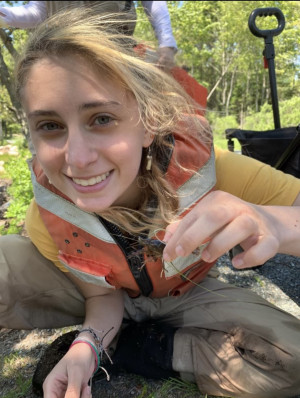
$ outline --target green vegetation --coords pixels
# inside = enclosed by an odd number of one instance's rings
[[[31,378],[26,378],[18,371],[23,367],[22,360],[22,355],[21,357],[17,351],[1,359],[2,365],[2,375],[6,378],[14,379],[14,388],[4,395],[2,395],[2,398],[26,398],[31,388]]]
[[[158,396],[162,398],[167,397],[169,393],[176,391],[177,392],[181,392],[181,397],[184,398],[190,398],[198,395],[199,398],[199,390],[196,384],[188,382],[173,378],[171,378],[167,380],[166,381],[160,389],[158,393],[160,394],[158,395],[151,395],[147,398],[156,398],[156,396]],[[204,398],[208,396],[203,396],[203,398]]]
[[[282,10],[286,20],[285,28],[281,34],[274,37],[276,74],[278,95],[281,115],[287,116],[283,106],[285,101],[299,99],[300,95],[300,64],[299,60],[300,46],[299,38],[300,32],[300,3],[296,1],[182,1],[168,1],[173,30],[178,46],[177,61],[178,65],[186,67],[191,75],[208,89],[208,119],[213,114],[215,119],[232,116],[236,122],[237,126],[223,125],[227,128],[233,127],[246,128],[246,121],[249,116],[259,113],[265,104],[271,104],[268,69],[264,69],[262,54],[265,44],[263,39],[255,37],[248,28],[248,19],[252,11],[257,8],[276,7]],[[155,43],[152,30],[142,10],[139,8],[139,17],[135,35],[139,38]],[[257,23],[260,29],[275,29],[278,24],[275,16],[266,18],[258,18]],[[291,107],[288,113],[299,123],[299,105],[291,103]],[[291,120],[282,121],[282,126],[290,125]],[[262,126],[261,130],[265,130],[267,126]],[[253,125],[252,129],[260,130]],[[271,127],[273,126],[271,117]]]
[[[227,141],[225,138],[225,130],[231,128],[241,128],[237,120],[234,115],[224,116],[219,116],[217,112],[212,112],[208,111],[206,116],[210,123],[213,131],[214,137],[215,145],[224,149],[227,149]],[[261,108],[260,112],[252,113],[251,111],[245,118],[242,128],[246,130],[261,131],[261,132],[274,129],[273,113],[271,104],[265,103]],[[300,97],[296,97],[280,102],[281,125],[285,127],[296,126],[300,123],[299,111],[300,107]],[[240,146],[237,141],[234,149],[239,150]]]
[[[5,176],[11,180],[11,184],[8,188],[7,191],[10,198],[8,208],[4,216],[9,220],[9,227],[7,228],[1,227],[1,234],[7,234],[20,233],[22,229],[23,223],[27,209],[33,196],[32,186],[30,177],[30,173],[26,159],[30,158],[30,151],[22,146],[19,146],[19,156],[11,156],[4,164],[5,172],[6,170]]]
[[[27,398],[29,393],[31,389],[31,379],[26,379],[19,375],[15,381],[15,386],[11,391],[6,394],[1,397],[3,398]]]

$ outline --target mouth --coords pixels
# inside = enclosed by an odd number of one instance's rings
[[[110,172],[107,172],[103,174],[98,176],[87,179],[72,178],[72,180],[75,184],[86,187],[87,186],[92,186],[98,184],[106,179],[110,174]]]

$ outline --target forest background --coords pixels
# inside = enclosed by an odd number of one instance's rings
[[[174,34],[179,50],[176,57],[178,65],[187,67],[190,73],[197,81],[208,89],[207,117],[212,125],[216,146],[226,147],[225,128],[236,128],[263,131],[274,128],[268,69],[264,68],[263,57],[264,39],[256,37],[251,33],[248,27],[248,20],[252,11],[258,8],[273,7],[279,8],[285,16],[285,28],[281,34],[273,38],[275,50],[275,62],[279,107],[282,127],[295,126],[299,124],[300,118],[300,2],[294,1],[167,1]],[[140,38],[153,40],[153,32],[139,9],[139,21],[135,33]],[[261,29],[272,29],[277,28],[278,24],[276,17],[256,18],[256,25]]]
[[[208,90],[206,115],[212,126],[216,146],[226,148],[225,129],[238,127],[244,129],[263,131],[274,128],[268,69],[263,68],[263,59],[264,39],[253,36],[248,27],[248,17],[255,8],[276,7],[282,11],[286,21],[285,28],[281,34],[274,37],[276,78],[281,122],[281,127],[296,126],[300,121],[300,2],[292,1],[167,1],[174,35],[177,41],[178,51],[176,58],[177,65],[185,67],[194,78]],[[29,172],[25,160],[29,153],[24,146],[24,137],[28,137],[28,127],[20,104],[15,96],[13,89],[13,72],[15,59],[27,40],[30,30],[0,28],[0,122],[1,145],[5,144],[5,138],[19,137],[20,148],[18,159],[10,159],[5,162],[6,172],[13,182],[9,192],[12,199],[5,215],[13,220],[6,232],[11,233],[16,232],[32,195]],[[134,35],[139,39],[145,40],[153,46],[157,45],[153,31],[139,1],[135,2],[137,6],[138,21]],[[277,27],[276,17],[257,18],[257,24],[260,29],[272,29]],[[15,1],[0,1],[1,5],[17,6],[29,2]]]

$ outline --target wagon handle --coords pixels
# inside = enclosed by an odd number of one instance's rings
[[[285,26],[285,17],[280,9],[276,8],[268,7],[270,8],[258,8],[253,11],[250,15],[248,22],[249,28],[253,35],[267,39],[271,37],[279,35],[283,30]],[[273,29],[263,30],[259,29],[256,24],[255,21],[257,17],[266,17],[268,16],[274,16],[277,18],[278,24],[277,28]]]
[[[263,53],[266,67],[269,69],[269,77],[271,93],[273,113],[274,124],[276,129],[280,127],[280,118],[278,104],[278,100],[276,83],[275,66],[274,57],[275,59],[275,49],[273,43],[273,36],[279,35],[283,30],[285,26],[285,18],[281,10],[277,8],[268,7],[270,8],[258,8],[253,11],[250,15],[248,21],[248,25],[250,30],[255,36],[259,37],[264,38],[265,44],[265,48]],[[262,30],[257,27],[255,21],[257,17],[266,17],[268,16],[274,16],[277,18],[278,26],[274,29]]]

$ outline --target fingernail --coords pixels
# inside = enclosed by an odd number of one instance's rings
[[[163,253],[163,260],[167,262],[170,262],[171,261],[171,257],[166,253]]]
[[[202,255],[201,253],[201,257],[204,261],[209,262],[210,262],[211,258],[211,257],[208,251],[207,250],[203,250]]]
[[[185,256],[185,252],[181,245],[177,245],[179,246],[176,246],[175,251],[177,255],[177,256],[181,256],[181,257]]]
[[[244,264],[244,262],[240,259],[233,259],[232,261],[232,265],[236,268],[242,268]]]
[[[173,235],[169,232],[166,232],[163,239],[163,240],[166,244],[171,237]]]

